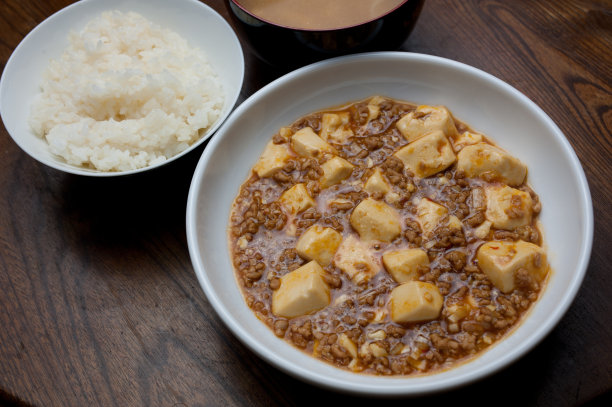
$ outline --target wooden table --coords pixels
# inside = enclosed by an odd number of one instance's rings
[[[22,152],[1,126],[0,135],[0,404],[78,406],[307,405],[324,401],[370,404],[374,401],[332,393],[303,383],[273,368],[240,344],[217,317],[198,285],[188,254],[185,233],[185,208],[190,179],[203,148],[151,174],[109,179],[95,179],[68,175],[42,165]],[[573,406],[589,401],[609,402],[612,385],[612,261],[610,254],[612,185],[612,4],[611,0],[545,1],[458,1],[428,0],[415,30],[402,49],[450,58],[480,68],[511,84],[544,109],[560,127],[578,154],[590,184],[595,214],[595,239],[588,272],[578,296],[560,324],[542,343],[515,364],[489,378],[449,393],[414,401],[422,403],[454,402],[497,405]],[[70,0],[3,0],[0,4],[0,62],[3,68],[14,48],[29,31],[54,12],[67,5]],[[246,76],[241,101],[282,73],[260,63],[245,46]],[[207,2],[224,16],[229,17],[221,0]],[[406,404],[396,400],[381,403]]]

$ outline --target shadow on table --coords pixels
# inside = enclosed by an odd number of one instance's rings
[[[137,245],[144,241],[169,233],[175,233],[184,235],[186,206],[190,183],[197,163],[203,151],[202,146],[180,159],[161,167],[144,173],[108,178],[98,178],[66,175],[63,184],[62,199],[65,203],[59,210],[58,216],[62,216],[76,228],[76,233],[98,245],[109,244],[113,246],[118,244],[130,246]]]
[[[266,379],[262,385],[269,387],[272,397],[281,405],[309,406],[317,400],[325,400],[328,405],[370,406],[375,405],[395,406],[411,404],[418,405],[446,406],[452,405],[487,406],[519,406],[531,405],[572,406],[577,404],[574,400],[558,399],[564,393],[552,394],[550,389],[543,385],[554,374],[551,370],[554,366],[550,363],[551,347],[556,340],[553,333],[534,350],[512,365],[492,376],[463,387],[440,394],[411,398],[397,398],[385,399],[346,395],[321,389],[289,377],[280,371],[267,364],[252,362],[259,371],[257,375]],[[279,386],[268,385],[271,382],[277,382]]]

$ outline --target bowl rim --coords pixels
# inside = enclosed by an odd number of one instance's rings
[[[104,0],[82,0],[64,7],[47,17],[24,36],[9,57],[0,77],[0,117],[7,132],[20,149],[37,161],[50,167],[60,171],[77,175],[96,177],[115,177],[132,175],[156,169],[187,155],[214,135],[231,114],[238,101],[244,83],[245,69],[245,63],[244,52],[237,36],[230,24],[215,10],[210,6],[197,0],[176,0],[202,9],[219,23],[227,32],[233,34],[228,37],[228,44],[231,43],[231,49],[239,55],[239,80],[233,93],[225,95],[226,99],[223,107],[226,112],[221,114],[217,121],[207,130],[205,134],[194,142],[186,149],[162,162],[136,169],[124,171],[102,171],[75,166],[67,163],[62,163],[60,159],[48,159],[40,156],[23,142],[21,137],[13,135],[2,119],[4,110],[2,102],[7,86],[7,77],[11,75],[15,65],[21,56],[22,51],[36,34],[47,26],[52,24],[59,16],[77,9],[86,8],[92,3],[100,3],[104,4]],[[146,1],[136,0],[134,1],[146,4]],[[191,47],[199,47],[189,41]],[[109,6],[109,11],[113,8]]]
[[[267,362],[288,374],[306,382],[331,390],[360,395],[383,397],[425,395],[466,385],[490,375],[506,367],[526,354],[545,338],[558,323],[570,307],[581,285],[586,273],[592,248],[594,226],[592,201],[586,176],[576,154],[566,137],[547,114],[524,94],[500,79],[475,67],[445,58],[424,54],[390,51],[392,52],[373,52],[339,57],[318,62],[288,73],[257,91],[236,108],[203,153],[194,172],[189,192],[186,211],[186,227],[188,247],[193,267],[199,282],[207,298],[223,322],[242,343]],[[220,301],[220,297],[210,284],[205,268],[200,259],[196,231],[197,207],[200,185],[204,177],[205,167],[226,135],[225,130],[247,110],[267,94],[280,87],[309,72],[322,71],[342,63],[365,61],[378,58],[385,58],[391,60],[411,60],[439,64],[471,74],[502,88],[534,111],[552,130],[569,158],[572,171],[580,188],[577,192],[585,221],[581,227],[586,239],[582,242],[576,270],[570,281],[570,286],[559,299],[558,306],[545,322],[537,326],[533,334],[516,348],[495,362],[459,376],[424,384],[419,389],[404,388],[400,385],[391,388],[377,387],[376,383],[369,385],[350,383],[339,380],[333,381],[298,365],[289,363],[257,341],[233,318]],[[393,376],[385,380],[401,383],[415,376],[400,377]],[[373,376],[374,381],[378,380],[378,376]]]

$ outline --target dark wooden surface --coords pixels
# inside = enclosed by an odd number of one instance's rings
[[[459,402],[463,404],[563,406],[610,402],[612,387],[612,259],[610,255],[612,185],[612,2],[608,0],[545,1],[458,1],[428,0],[415,30],[402,49],[446,57],[475,66],[506,81],[536,102],[560,127],[578,154],[589,180],[595,213],[595,238],[589,270],[577,298],[556,329],[530,353],[510,367],[482,381],[448,393],[411,401],[374,401],[324,391],[291,378],[260,360],[230,334],[208,303],[196,280],[188,255],[184,222],[189,181],[202,149],[166,167],[148,174],[114,179],[93,179],[64,174],[34,161],[18,148],[1,125],[0,129],[0,404],[51,406],[77,405],[212,406],[308,405],[326,402],[360,404],[383,403],[387,404]],[[21,39],[42,20],[68,4],[69,0],[1,0],[0,5],[0,64],[2,68]],[[283,73],[259,63],[245,46],[246,78],[241,100]],[[228,17],[221,0],[207,1],[224,16]]]

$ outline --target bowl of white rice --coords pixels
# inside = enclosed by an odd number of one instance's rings
[[[240,94],[244,75],[244,61],[241,46],[230,25],[211,8],[196,0],[83,0],[61,10],[45,20],[26,36],[12,54],[4,69],[0,83],[0,114],[7,130],[16,143],[29,155],[44,164],[69,173],[93,176],[112,176],[132,174],[158,167],[184,156],[212,136],[232,110]]]

